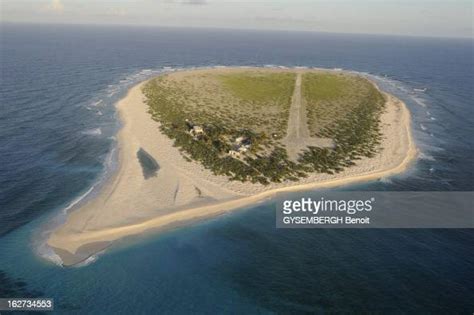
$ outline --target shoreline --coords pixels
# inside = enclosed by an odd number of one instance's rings
[[[411,134],[411,115],[405,104],[385,92],[387,109],[384,115],[384,135],[386,139],[380,156],[358,162],[355,168],[333,175],[325,175],[317,174],[299,182],[275,184],[259,188],[253,184],[231,182],[224,177],[211,174],[196,162],[187,162],[181,157],[178,149],[172,146],[173,141],[161,133],[158,128],[159,123],[152,120],[140,88],[148,81],[144,81],[131,88],[125,97],[115,104],[123,126],[117,134],[118,144],[118,166],[115,172],[103,186],[97,196],[69,214],[65,223],[53,231],[47,242],[66,266],[77,264],[110,246],[113,241],[129,236],[143,233],[149,230],[162,230],[213,217],[272,198],[276,193],[302,191],[317,188],[327,188],[359,182],[364,182],[401,173],[407,169],[411,161],[415,159],[417,151]],[[136,152],[143,149],[155,158],[159,167],[157,175],[151,178],[143,179],[141,166],[137,161]],[[191,71],[209,71],[207,70],[187,70]]]

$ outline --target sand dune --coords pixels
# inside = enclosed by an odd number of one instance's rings
[[[393,96],[387,95],[386,109],[381,118],[384,137],[382,144],[383,150],[376,157],[359,160],[356,165],[334,175],[324,174],[314,174],[297,182],[273,183],[267,186],[256,184],[229,181],[226,177],[214,175],[197,163],[186,161],[170,139],[159,131],[159,123],[151,119],[141,91],[144,82],[130,89],[125,98],[118,102],[117,107],[124,127],[118,132],[119,164],[117,172],[102,189],[98,196],[70,213],[65,223],[53,232],[47,242],[60,257],[65,265],[72,265],[109,246],[111,242],[126,236],[139,234],[151,229],[168,228],[196,220],[215,216],[271,197],[278,192],[337,186],[360,181],[366,181],[399,173],[405,170],[417,153],[410,132],[410,114],[405,105]]]

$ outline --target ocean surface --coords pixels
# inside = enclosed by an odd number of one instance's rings
[[[120,125],[113,106],[133,84],[160,73],[183,68],[245,65],[262,66],[267,65],[342,68],[363,73],[406,102],[413,116],[413,131],[420,153],[416,163],[404,174],[368,183],[341,187],[337,190],[430,191],[435,190],[472,191],[474,187],[474,56],[472,40],[305,33],[126,27],[59,26],[1,24],[0,38],[0,297],[53,297],[57,313],[131,314],[160,313],[357,313],[472,314],[474,307],[474,230],[329,230],[276,230],[274,203],[269,201],[217,218],[157,235],[133,237],[117,243],[105,253],[94,256],[79,267],[61,268],[43,243],[48,231],[62,220],[69,209],[85,198],[91,198],[114,168],[115,135]]]

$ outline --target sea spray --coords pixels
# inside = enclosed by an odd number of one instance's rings
[[[93,128],[95,129],[91,129],[80,132],[85,135],[98,136],[102,134],[102,132],[101,128]]]

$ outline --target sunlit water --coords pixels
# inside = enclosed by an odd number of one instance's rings
[[[271,201],[218,218],[158,235],[130,238],[115,245],[105,253],[92,257],[80,267],[62,268],[54,264],[54,257],[43,242],[48,229],[62,221],[65,213],[86,198],[91,198],[114,168],[115,135],[119,126],[113,105],[134,84],[157,74],[182,68],[242,65],[262,66],[269,65],[341,68],[361,72],[377,81],[383,89],[395,94],[407,103],[413,116],[413,130],[420,153],[417,163],[405,174],[368,183],[338,188],[354,190],[472,190],[474,145],[473,80],[473,41],[457,40],[322,34],[143,28],[1,25],[0,180],[0,296],[42,296],[55,298],[57,312],[134,313],[225,312],[345,312],[349,311],[395,313],[402,311],[416,313],[471,312],[474,308],[474,232],[468,230],[275,230],[274,207]]]

